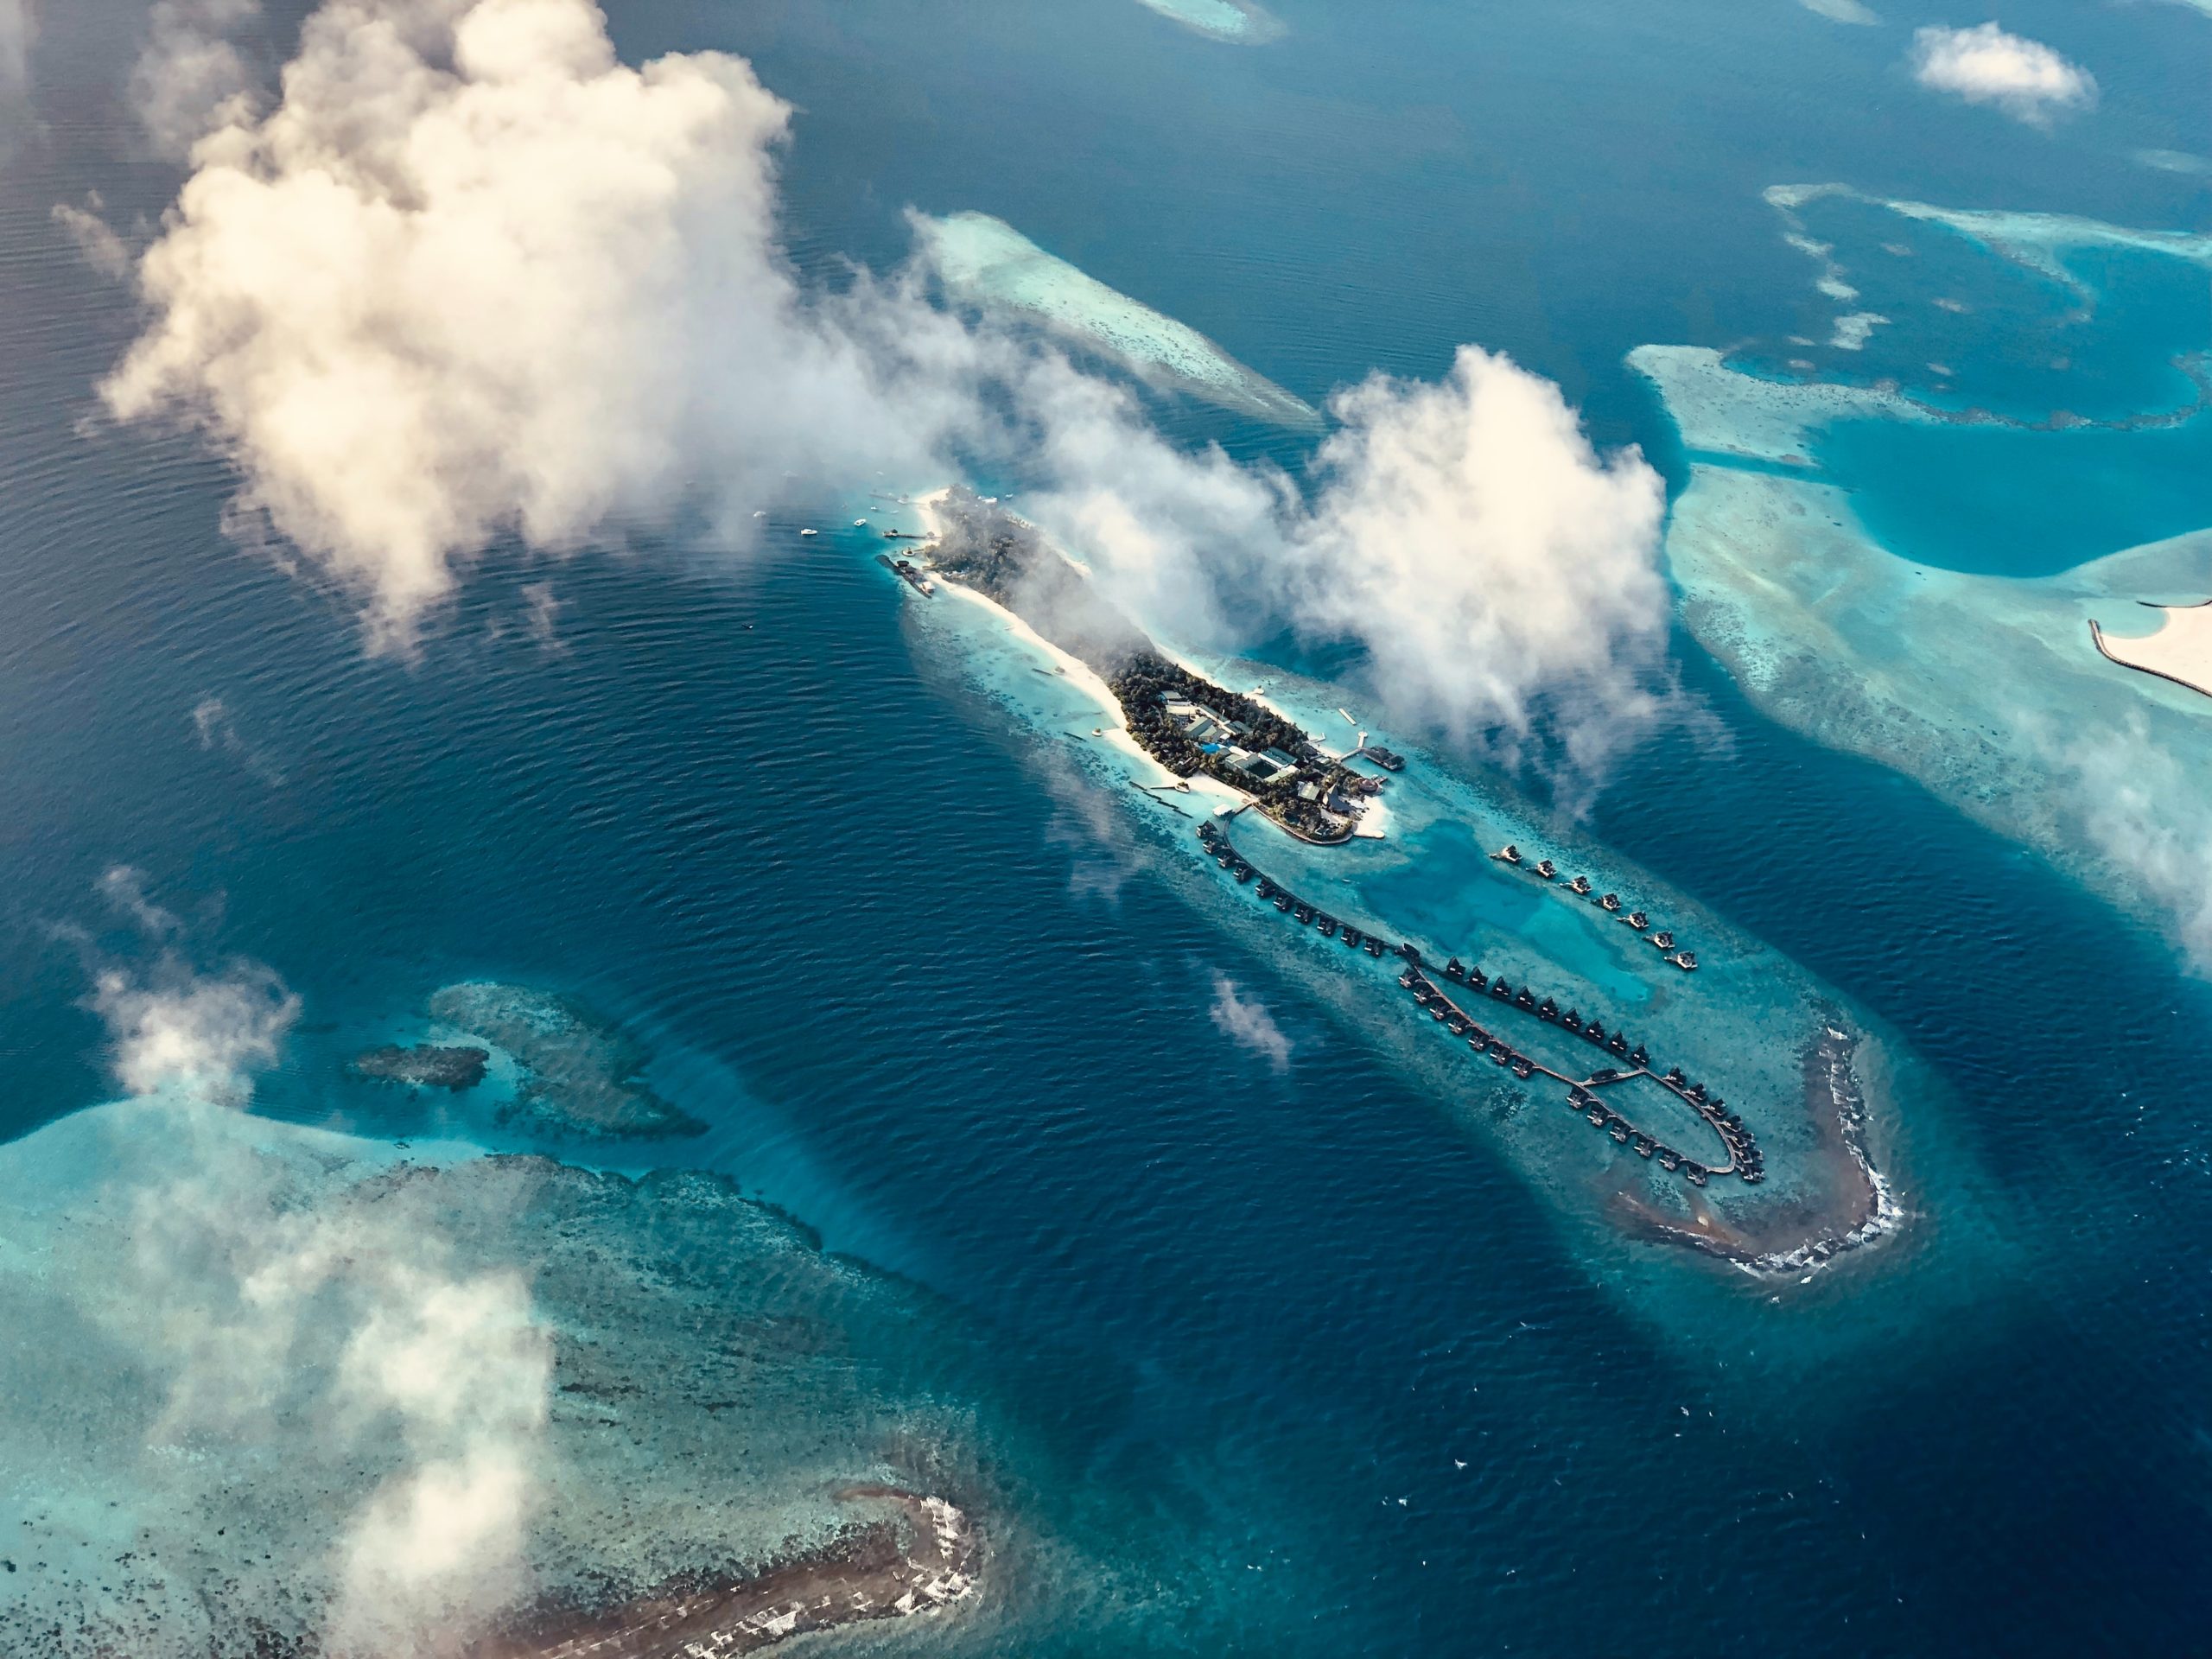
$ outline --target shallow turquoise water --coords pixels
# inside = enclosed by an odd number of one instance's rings
[[[175,183],[116,137],[96,20],[48,19],[53,134],[0,171],[0,893],[13,1132],[107,1093],[81,960],[54,925],[105,925],[91,884],[115,860],[138,862],[207,951],[266,959],[306,998],[305,1026],[262,1097],[271,1113],[406,1134],[416,1122],[333,1076],[344,1044],[454,977],[490,974],[569,989],[629,1022],[659,1050],[656,1083],[713,1127],[683,1154],[779,1203],[851,1255],[928,1286],[982,1333],[1031,1462],[1011,1484],[1100,1549],[1160,1564],[1158,1605],[1037,1611],[1033,1651],[1743,1653],[2190,1652],[2207,1622],[2202,1258],[2212,1210],[2194,1074],[2212,1060],[2212,1005],[2159,942],[1876,767],[1821,753],[1763,723],[1685,639],[1677,653],[1711,723],[1662,737],[1596,805],[1593,835],[1801,963],[1899,1039],[1897,1158],[1916,1217],[1891,1254],[1778,1304],[1733,1273],[1628,1245],[1573,1203],[1587,1135],[1547,1164],[1480,1100],[1465,1100],[1186,867],[1186,826],[1147,819],[912,636],[904,593],[853,550],[778,541],[749,563],[668,534],[556,569],[566,650],[543,653],[512,625],[539,569],[503,550],[417,665],[361,660],[343,618],[218,533],[225,473],[181,439],[75,433],[91,380],[130,337],[128,302],[86,282],[47,210],[98,186],[120,216],[157,213]],[[1902,30],[1838,30],[1802,10],[1285,6],[1281,43],[1223,49],[1130,4],[707,8],[673,0],[616,9],[625,54],[725,45],[802,105],[788,179],[800,263],[895,255],[901,206],[989,211],[1312,400],[1372,365],[1432,373],[1464,338],[1504,348],[1569,386],[1603,436],[1667,454],[1665,426],[1618,360],[1643,340],[1790,347],[1811,274],[1758,192],[1807,177],[1962,205],[2028,205],[2152,226],[2202,221],[2202,185],[2133,166],[2128,149],[2196,144],[2203,20],[2181,7],[2024,7],[2006,22],[2094,59],[2107,92],[2098,120],[2045,140],[1986,112],[1916,101],[1895,71]],[[1934,449],[1847,451],[1868,510],[1949,561],[2044,558],[2187,512],[2196,437],[2005,439],[1942,430]],[[1369,893],[1609,973],[1607,961],[1441,831]],[[2141,351],[2107,351],[2082,413],[2175,401],[2167,346],[2190,335],[2170,294],[2145,298]],[[1294,1046],[1280,1076],[1225,1039],[1207,1014],[1218,972],[1266,1004]],[[2052,297],[1962,254],[1934,286],[1980,283],[1993,340],[2062,315]],[[2054,372],[2043,354],[1958,382],[1959,396],[2047,414]],[[191,708],[221,695],[263,768],[194,741]],[[1177,431],[1295,457],[1294,441],[1170,408]],[[1823,371],[1884,374],[1880,330],[1860,360],[1816,347]],[[1939,311],[1912,324],[1915,361],[1952,336]]]

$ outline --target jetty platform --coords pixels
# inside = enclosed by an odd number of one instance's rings
[[[1751,1185],[1764,1180],[1763,1157],[1753,1133],[1736,1112],[1677,1066],[1660,1071],[1643,1044],[1631,1041],[1617,1024],[1612,1028],[1526,983],[1518,988],[1454,957],[1433,974],[1425,954],[1409,940],[1389,941],[1380,933],[1331,914],[1268,876],[1236,849],[1219,819],[1206,819],[1196,828],[1201,844],[1224,873],[1281,915],[1370,957],[1396,956],[1405,965],[1397,982],[1445,1033],[1471,1055],[1510,1071],[1524,1082],[1541,1075],[1561,1085],[1565,1104],[1618,1143],[1700,1188],[1714,1176],[1733,1175]],[[1724,1152],[1716,1164],[1693,1158],[1638,1127],[1603,1096],[1643,1077],[1669,1090],[1713,1131]],[[1519,1020],[1535,1020],[1579,1038],[1619,1064],[1600,1064],[1578,1077],[1524,1052],[1500,1029]]]

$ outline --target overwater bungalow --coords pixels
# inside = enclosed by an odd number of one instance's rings
[[[1608,1041],[1606,1046],[1610,1052],[1625,1056],[1628,1047],[1627,1043],[1624,1035],[1617,1032]]]
[[[1569,884],[1570,890],[1580,895],[1587,895],[1592,890],[1592,883],[1587,876],[1578,874]]]
[[[1646,913],[1639,910],[1632,912],[1624,918],[1627,925],[1640,931],[1649,927],[1649,922]]]
[[[1532,1010],[1535,1006],[1535,1000],[1530,988],[1524,985],[1514,1000],[1515,1005],[1525,1010]]]
[[[1369,935],[1363,939],[1363,947],[1370,956],[1378,958],[1383,954],[1383,942],[1378,937]]]
[[[1639,1043],[1634,1048],[1629,1058],[1639,1070],[1649,1067],[1649,1060],[1648,1051],[1643,1044]]]
[[[1621,908],[1622,902],[1616,893],[1605,893],[1599,901],[1602,908],[1609,912],[1617,912]]]
[[[1554,1001],[1548,995],[1538,1007],[1536,1011],[1540,1018],[1551,1021],[1558,1020],[1560,1012]]]
[[[1464,981],[1465,975],[1465,967],[1459,958],[1453,957],[1449,959],[1443,970],[1447,976],[1456,981]]]
[[[1601,1045],[1606,1040],[1606,1032],[1602,1021],[1593,1019],[1589,1023],[1583,1032],[1583,1035],[1592,1043]]]
[[[1546,857],[1535,867],[1534,872],[1547,881],[1555,879],[1558,873],[1554,861]]]
[[[1662,931],[1652,936],[1651,942],[1662,951],[1671,950],[1674,945],[1674,937],[1670,931]]]
[[[1570,1007],[1560,1017],[1561,1022],[1568,1030],[1579,1031],[1582,1028],[1583,1022],[1578,1010]]]
[[[1491,982],[1489,994],[1497,998],[1510,1001],[1512,995],[1511,986],[1502,976]]]
[[[1485,975],[1478,968],[1469,969],[1466,976],[1466,983],[1471,988],[1478,991],[1484,989],[1488,982]]]
[[[1493,860],[1516,865],[1522,863],[1522,856],[1516,846],[1509,843],[1499,851],[1490,855]]]
[[[1674,957],[1672,960],[1678,968],[1686,971],[1694,971],[1699,964],[1694,952],[1684,950]]]

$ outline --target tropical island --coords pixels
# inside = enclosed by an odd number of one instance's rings
[[[955,486],[933,504],[938,534],[927,552],[932,570],[976,590],[1026,622],[1042,637],[1098,673],[1116,700],[1133,741],[1179,779],[1202,773],[1244,797],[1286,831],[1309,842],[1334,845],[1351,839],[1368,800],[1382,791],[1382,779],[1351,770],[1345,759],[1327,753],[1297,724],[1253,696],[1236,693],[1163,656],[1141,628],[1096,591],[1085,573],[1046,543],[1034,526],[965,486]]]
[[[386,1045],[365,1051],[349,1062],[348,1071],[363,1080],[391,1082],[414,1088],[442,1088],[456,1093],[470,1090],[483,1081],[490,1057],[487,1049],[474,1046],[423,1044],[409,1046]]]

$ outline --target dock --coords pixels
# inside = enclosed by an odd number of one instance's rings
[[[1733,1175],[1754,1185],[1764,1179],[1763,1155],[1752,1132],[1725,1102],[1675,1065],[1661,1072],[1643,1043],[1633,1043],[1617,1024],[1613,1029],[1523,982],[1517,989],[1503,976],[1492,976],[1453,957],[1433,975],[1423,952],[1410,941],[1388,942],[1382,934],[1330,914],[1268,876],[1237,850],[1218,819],[1200,822],[1196,833],[1207,853],[1230,878],[1300,926],[1309,926],[1373,957],[1395,955],[1406,964],[1397,982],[1449,1039],[1525,1082],[1541,1076],[1560,1085],[1568,1108],[1624,1148],[1701,1188],[1714,1176]],[[1694,1159],[1640,1128],[1600,1095],[1640,1078],[1649,1078],[1674,1095],[1715,1133],[1726,1155],[1719,1164]],[[1619,1061],[1574,1077],[1518,1050],[1510,1038],[1486,1027],[1470,1009],[1497,1024],[1527,1018],[1555,1026]]]

